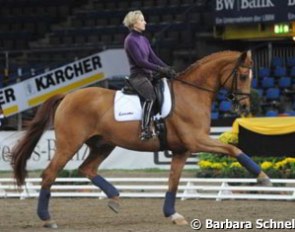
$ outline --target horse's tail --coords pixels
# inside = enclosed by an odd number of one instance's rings
[[[29,122],[28,127],[25,133],[21,139],[18,144],[16,144],[12,151],[10,155],[12,168],[13,168],[14,176],[16,180],[17,185],[19,186],[24,184],[25,178],[27,176],[26,165],[27,161],[31,156],[34,149],[37,144],[43,133],[49,126],[52,121],[53,123],[55,110],[59,104],[66,95],[60,94],[52,97],[45,101],[39,108],[35,116],[31,122]]]

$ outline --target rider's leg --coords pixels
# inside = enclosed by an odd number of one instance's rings
[[[142,74],[137,74],[139,75],[132,76],[129,80],[134,89],[138,92],[139,95],[145,99],[145,102],[143,107],[143,111],[141,125],[141,129],[142,131],[140,137],[141,140],[146,140],[151,138],[152,137],[152,133],[150,130],[151,118],[152,106],[156,99],[156,95],[154,91],[154,88],[151,82],[148,77],[147,77]]]
[[[140,139],[142,140],[146,140],[151,138],[152,136],[152,132],[150,129],[151,119],[151,115],[152,109],[154,102],[153,100],[146,100],[143,106],[143,114],[141,124],[141,134]]]

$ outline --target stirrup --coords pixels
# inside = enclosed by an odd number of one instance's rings
[[[151,132],[147,130],[143,130],[141,133],[140,138],[141,141],[149,140],[149,139],[153,137],[153,136],[152,132]]]

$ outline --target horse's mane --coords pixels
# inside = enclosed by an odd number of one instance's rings
[[[191,71],[192,70],[199,67],[200,66],[208,62],[209,61],[211,61],[220,56],[225,56],[232,55],[240,53],[241,52],[236,51],[226,50],[227,51],[222,51],[213,53],[202,58],[198,60],[192,64],[187,68],[183,71],[179,73],[179,76],[181,76],[185,75]]]

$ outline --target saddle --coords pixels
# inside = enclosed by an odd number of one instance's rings
[[[152,117],[155,129],[155,132],[159,139],[160,143],[160,150],[164,150],[167,146],[166,136],[167,134],[166,127],[164,119],[169,115],[172,110],[172,94],[170,86],[170,82],[165,78],[155,80],[154,86],[154,90],[156,94],[156,101],[153,107]],[[126,121],[141,120],[142,114],[142,107],[145,100],[139,96],[135,89],[131,85],[128,78],[126,78],[125,85],[121,91],[117,91],[115,95],[114,104],[114,117],[116,121]]]
[[[152,110],[153,115],[155,115],[159,113],[161,113],[161,109],[163,105],[164,99],[164,90],[165,84],[162,79],[154,79],[152,85],[153,83],[155,93],[156,95],[156,100],[154,105],[153,106],[153,112]],[[125,79],[125,84],[121,91],[122,91],[123,94],[130,95],[138,95],[140,99],[141,104],[143,107],[144,100],[132,86],[129,80],[129,77],[126,76]]]

